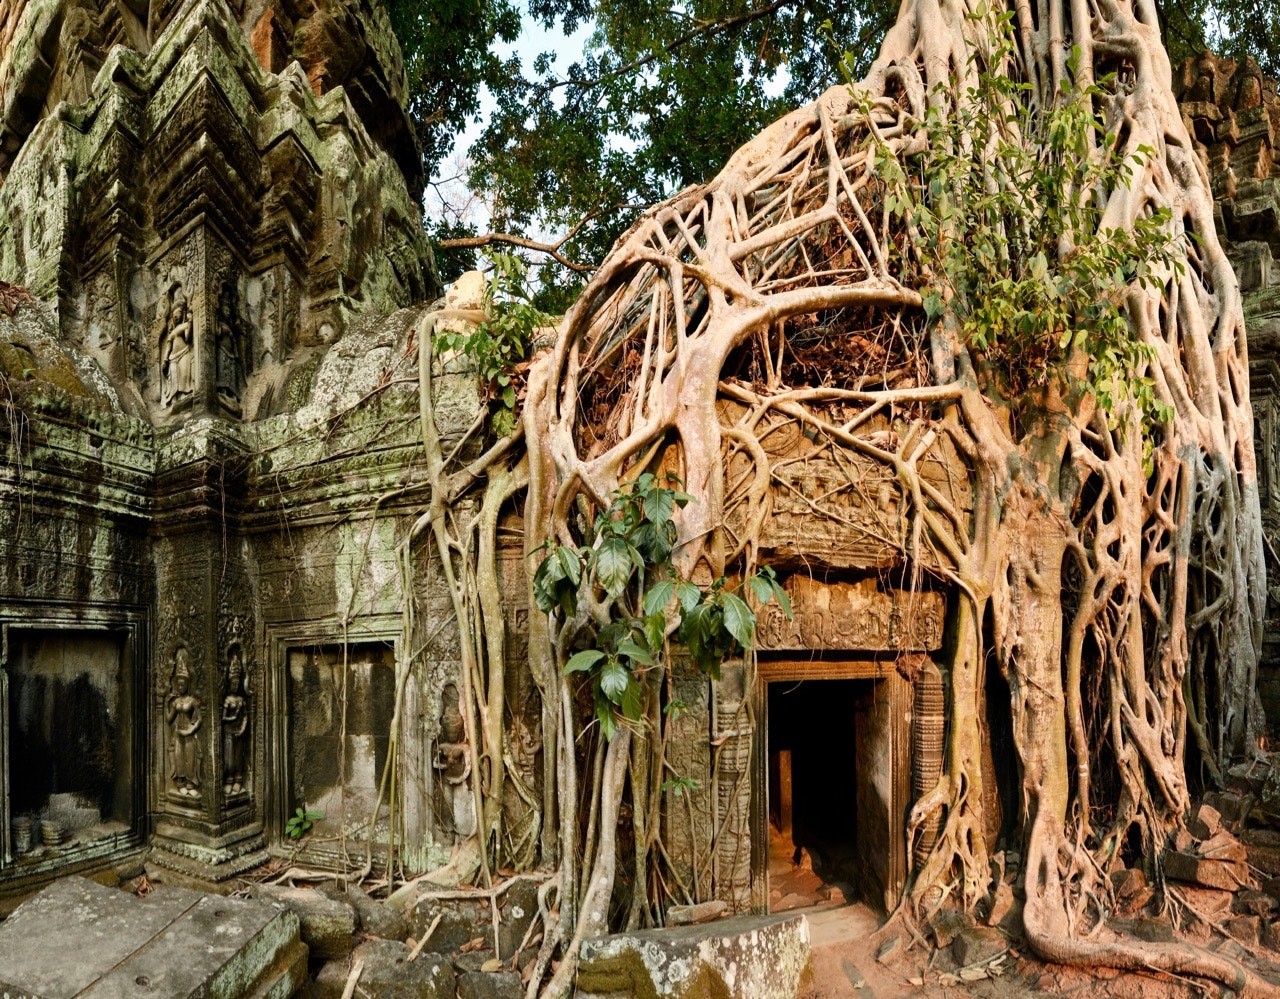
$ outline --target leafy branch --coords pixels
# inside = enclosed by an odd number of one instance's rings
[[[609,507],[596,516],[592,546],[550,545],[534,576],[534,597],[540,610],[572,619],[585,592],[610,601],[615,613],[591,638],[591,646],[573,654],[563,667],[566,675],[581,673],[590,681],[597,720],[611,739],[621,718],[638,723],[643,711],[643,684],[646,674],[662,665],[670,632],[698,670],[713,679],[719,679],[721,664],[752,649],[755,639],[755,613],[744,598],[745,587],[761,605],[776,599],[790,617],[790,601],[772,569],[766,567],[736,585],[721,577],[706,588],[678,577],[671,562],[678,536],[673,514],[693,499],[678,488],[679,479],[668,474],[666,486],[652,473],[642,473],[629,488],[614,490]]]

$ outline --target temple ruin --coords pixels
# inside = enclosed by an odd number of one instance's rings
[[[394,861],[406,876],[438,868],[476,829],[477,750],[458,703],[466,684],[450,597],[419,523],[428,493],[418,395],[420,321],[433,304],[463,313],[483,306],[483,287],[462,281],[443,299],[420,220],[421,170],[406,112],[403,68],[380,6],[372,0],[0,0],[0,282],[0,338],[6,459],[0,474],[0,894],[18,896],[61,874],[150,864],[163,878],[214,886],[299,848],[289,824],[299,809],[323,814],[300,848],[308,864],[353,870]],[[735,911],[768,911],[770,829],[820,857],[871,904],[891,910],[908,878],[905,814],[942,762],[941,684],[933,660],[945,654],[956,596],[935,582],[907,581],[893,536],[901,496],[872,463],[818,454],[799,427],[782,421],[760,439],[778,468],[768,523],[731,525],[757,534],[760,559],[778,572],[795,614],[766,606],[760,619],[755,673],[730,661],[717,681],[682,673],[675,690],[684,707],[668,759],[689,785],[664,794],[665,845],[697,901],[722,900]],[[1205,59],[1183,69],[1182,109],[1214,175],[1220,222],[1246,293],[1254,415],[1270,569],[1280,522],[1280,168],[1273,155],[1280,100],[1254,67]],[[538,692],[524,665],[531,613],[518,510],[501,510],[506,677],[503,722],[512,787],[502,806],[515,840],[499,850],[546,860],[552,851],[534,817],[543,806],[546,767]],[[483,395],[470,373],[437,358],[434,418],[446,447],[470,448]],[[987,760],[996,843],[1019,807],[1006,718],[990,717]],[[940,440],[920,459],[921,474],[960,512],[972,510],[961,458]],[[1273,728],[1280,717],[1280,588],[1270,591],[1260,686]],[[862,432],[896,433],[887,415]]]

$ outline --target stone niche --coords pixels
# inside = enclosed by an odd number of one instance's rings
[[[91,627],[46,619],[5,625],[0,720],[4,766],[4,868],[0,875],[25,881],[48,871],[79,864],[140,845],[142,829],[141,741],[132,720],[138,700],[137,636],[129,625]]]
[[[287,803],[324,815],[321,842],[340,834],[354,842],[387,842],[390,802],[379,798],[379,787],[387,762],[395,695],[394,649],[383,643],[359,643],[345,646],[291,647],[286,653],[290,737],[289,768],[280,783],[291,788]]]

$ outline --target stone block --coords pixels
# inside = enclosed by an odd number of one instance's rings
[[[1256,915],[1238,915],[1227,919],[1223,925],[1229,935],[1234,939],[1247,946],[1258,946],[1260,939],[1261,920]]]
[[[579,999],[615,993],[646,999],[714,999],[725,996],[750,996],[754,999],[794,999],[804,993],[812,973],[808,922],[803,916],[770,916],[762,917],[739,917],[706,926],[695,926],[615,935],[583,941],[577,983]]]
[[[671,927],[701,924],[721,918],[729,913],[729,905],[721,900],[711,900],[693,905],[674,905],[668,908],[666,915],[667,926]]]
[[[1164,857],[1165,873],[1171,879],[1210,888],[1233,891],[1242,884],[1248,884],[1247,870],[1235,863],[1219,860],[1205,859],[1180,851],[1166,851]]]
[[[952,957],[960,968],[988,962],[1003,953],[1008,947],[1008,941],[1003,932],[996,928],[975,926],[966,928],[956,935],[951,945]]]
[[[949,947],[958,934],[967,928],[973,925],[971,918],[965,913],[950,909],[944,909],[935,914],[928,927],[933,933],[936,945],[940,948]]]
[[[1133,928],[1134,935],[1143,941],[1157,943],[1174,941],[1174,934],[1172,925],[1167,918],[1143,918],[1135,921]]]
[[[484,972],[469,972],[459,976],[457,983],[457,999],[521,999],[523,991],[519,974],[511,972],[488,973]]]
[[[297,917],[258,901],[209,895],[172,887],[160,888],[144,899],[73,876],[55,882],[19,906],[0,926],[0,993],[62,999],[148,994],[182,999],[195,996],[292,995],[305,982],[307,950],[299,941]]]
[[[1248,856],[1245,846],[1224,828],[1216,832],[1213,836],[1199,844],[1198,854],[1206,859],[1222,860],[1238,864],[1247,864]]]
[[[487,898],[467,899],[441,899],[425,895],[414,903],[406,913],[410,931],[414,939],[419,939],[435,923],[429,942],[431,949],[447,953],[455,951],[477,937],[482,937],[492,944],[492,921]]]
[[[1013,907],[1015,899],[1012,888],[1008,883],[1001,881],[992,894],[990,906],[986,920],[987,925],[991,927],[999,927]]]
[[[1112,889],[1118,899],[1127,899],[1133,897],[1146,887],[1146,880],[1142,870],[1134,868],[1124,868],[1111,873]]]
[[[1196,838],[1200,840],[1208,840],[1217,833],[1221,825],[1221,817],[1217,810],[1209,805],[1203,803],[1196,808],[1192,812],[1186,823],[1188,831]]]
[[[1219,813],[1224,824],[1235,832],[1238,826],[1247,816],[1253,800],[1251,795],[1244,795],[1231,791],[1212,791],[1205,794],[1204,799],[1205,803],[1211,806]]]
[[[301,936],[315,957],[330,959],[341,957],[351,952],[356,924],[355,911],[349,903],[338,901],[312,889],[289,888],[267,885],[255,885],[251,890],[251,896],[285,907],[296,914],[301,924]]]
[[[340,999],[355,963],[361,964],[356,993],[372,999],[454,999],[456,992],[456,977],[447,957],[443,954],[423,951],[411,962],[411,952],[405,944],[395,941],[375,939],[361,944],[346,957],[328,962],[317,975],[313,987],[313,999]]]
[[[537,917],[537,884],[527,880],[519,880],[511,884],[500,898],[499,913],[499,952],[497,956],[504,960],[510,959],[522,942],[531,924]],[[490,926],[485,934],[487,941],[492,942],[492,930]]]
[[[1232,910],[1238,914],[1247,915],[1253,915],[1266,918],[1271,916],[1275,911],[1279,903],[1273,896],[1262,891],[1247,888],[1241,890],[1235,895],[1232,905]]]

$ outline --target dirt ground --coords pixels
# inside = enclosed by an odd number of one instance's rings
[[[809,921],[814,957],[814,979],[808,999],[888,999],[899,996],[917,996],[935,999],[974,997],[981,999],[1033,999],[1040,996],[1072,996],[1082,999],[1188,999],[1234,995],[1212,984],[1153,973],[1120,972],[1110,969],[1076,969],[1042,963],[1029,953],[1022,941],[1014,940],[1002,958],[967,972],[977,980],[964,981],[949,950],[901,946],[887,963],[876,958],[887,937],[897,936],[896,926],[881,930],[885,917],[860,903],[845,905],[823,903],[794,910],[805,914]],[[1234,943],[1225,940],[1220,945],[1243,957]]]

